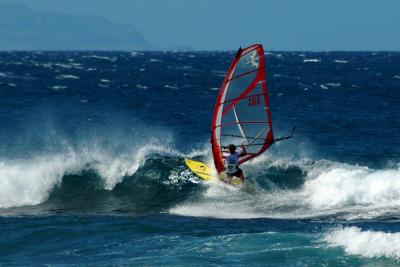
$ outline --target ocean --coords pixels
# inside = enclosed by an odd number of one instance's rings
[[[212,113],[221,83],[236,52],[0,52],[0,265],[5,266],[223,266],[400,266],[400,52],[266,52],[268,86],[275,137],[285,136],[295,125],[298,129],[292,139],[274,144],[266,153],[242,166],[247,178],[246,187],[238,189],[222,184],[207,184],[192,174],[184,164],[185,157],[212,163],[210,142]]]

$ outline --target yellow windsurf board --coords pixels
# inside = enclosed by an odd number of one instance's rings
[[[189,159],[185,159],[185,162],[191,171],[202,179],[206,181],[216,181],[220,180],[228,184],[236,186],[240,186],[242,185],[242,181],[237,177],[233,177],[230,181],[227,176],[224,172],[219,175],[216,173],[215,169],[206,164],[205,163]]]

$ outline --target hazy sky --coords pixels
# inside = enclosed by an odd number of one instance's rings
[[[0,0],[0,3],[22,3],[36,10],[52,11],[70,14],[86,14],[103,16],[114,22],[132,23],[154,47],[159,49],[166,48],[189,47],[201,50],[220,50],[233,49],[253,43],[263,43],[266,49],[279,50],[400,50],[400,0],[250,0],[246,1],[230,0],[78,0],[59,1],[50,0]]]

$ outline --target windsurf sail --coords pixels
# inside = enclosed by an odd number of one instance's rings
[[[224,155],[229,144],[233,144],[237,146],[244,146],[248,154],[240,159],[239,164],[243,163],[261,154],[265,151],[274,143],[274,139],[270,107],[267,89],[264,51],[262,45],[256,44],[243,49],[239,49],[225,77],[215,106],[212,123],[212,139],[211,139],[214,161],[218,174],[224,170]]]

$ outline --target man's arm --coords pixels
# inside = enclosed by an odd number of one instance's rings
[[[241,155],[240,153],[239,157],[243,157],[243,156],[247,155],[246,149],[245,148],[244,145],[241,146],[242,150]]]

